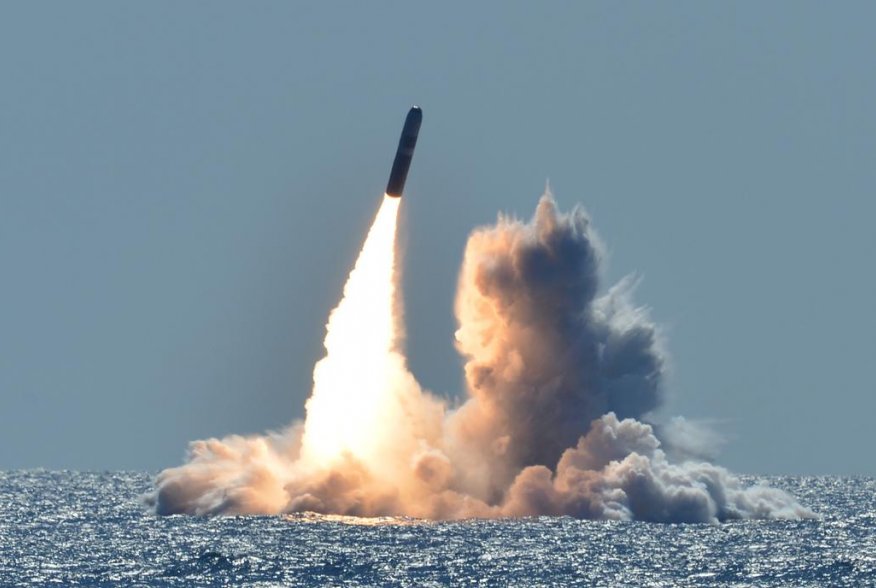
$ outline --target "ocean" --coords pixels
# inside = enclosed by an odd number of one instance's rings
[[[816,520],[737,521],[715,525],[576,520],[564,517],[436,522],[399,518],[361,519],[310,514],[252,517],[157,517],[146,509],[140,496],[152,487],[153,474],[140,472],[95,472],[39,471],[0,471],[0,586],[676,586],[876,586],[876,479],[827,477],[745,477],[746,482],[769,484],[786,490],[820,515]]]

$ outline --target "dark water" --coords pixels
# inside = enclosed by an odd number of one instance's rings
[[[435,523],[400,520],[363,520],[313,516],[201,518],[181,516],[159,518],[145,511],[138,497],[150,487],[150,475],[140,473],[31,472],[0,472],[0,585],[114,586],[119,585],[190,586],[234,585],[261,586],[315,585],[406,586],[422,585],[745,586],[876,586],[876,480],[867,478],[796,477],[759,480],[787,489],[823,517],[818,521],[741,521],[714,526],[588,521],[561,518]]]

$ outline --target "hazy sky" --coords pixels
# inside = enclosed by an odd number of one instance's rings
[[[643,278],[636,297],[666,329],[672,361],[669,402],[663,414],[710,420],[728,440],[718,462],[745,473],[874,474],[876,322],[873,220],[876,216],[876,4],[645,2],[226,3],[212,2],[6,3],[0,18],[0,468],[155,469],[180,463],[189,439],[263,431],[302,416],[315,361],[321,356],[324,325],[382,195],[404,114],[412,103],[423,105],[424,122],[408,185],[405,218],[405,294],[410,364],[424,387],[451,397],[462,390],[452,306],[461,254],[468,231],[505,211],[529,218],[548,177],[561,207],[584,204],[610,251],[606,285],[633,271]]]

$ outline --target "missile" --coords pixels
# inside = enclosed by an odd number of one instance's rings
[[[386,190],[386,195],[394,197],[401,197],[412,159],[422,120],[422,110],[417,106],[413,106],[408,113],[402,131]]]

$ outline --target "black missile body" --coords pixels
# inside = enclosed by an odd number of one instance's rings
[[[413,106],[407,115],[402,131],[386,190],[386,194],[393,197],[401,197],[414,152],[422,119],[422,110],[417,106]]]

